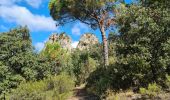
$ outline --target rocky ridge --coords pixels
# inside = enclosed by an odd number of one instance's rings
[[[54,33],[49,37],[49,41],[47,42],[51,43],[58,42],[61,46],[63,48],[69,50],[67,51],[71,51],[73,49],[71,45],[72,41],[72,40],[66,33],[56,34],[58,33]],[[94,34],[90,33],[86,33],[82,35],[76,48],[80,50],[89,49],[89,47],[95,44],[99,43],[98,39]]]

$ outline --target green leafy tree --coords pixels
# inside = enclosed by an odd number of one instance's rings
[[[72,58],[73,70],[72,68],[73,72],[73,73],[76,78],[76,85],[79,85],[86,82],[86,80],[89,76],[91,72],[92,73],[97,67],[99,62],[98,62],[97,58],[98,57],[94,58],[94,51],[91,55],[90,51],[85,50],[83,51],[75,50],[72,54]]]
[[[117,14],[117,21],[119,29],[120,34],[120,40],[118,46],[117,53],[119,54],[118,65],[122,66],[122,71],[127,74],[122,76],[125,80],[129,80],[134,83],[130,83],[128,84],[142,85],[146,85],[151,82],[156,82],[162,85],[165,79],[166,71],[168,68],[169,64],[164,62],[166,61],[162,59],[160,59],[164,55],[164,57],[166,56],[168,52],[163,50],[163,48],[167,42],[169,38],[170,35],[168,31],[168,25],[169,21],[168,14],[168,10],[166,10],[162,11],[162,7],[161,5],[159,9],[158,6],[155,1],[155,3],[151,4],[156,6],[158,7],[149,6],[132,5],[129,7],[125,7],[120,8],[120,13]],[[157,3],[160,4],[162,3]]]
[[[49,4],[50,13],[54,20],[55,20],[59,23],[57,24],[63,24],[77,20],[78,20],[86,24],[91,26],[94,29],[99,28],[101,32],[102,36],[103,44],[104,62],[104,63],[106,67],[109,63],[108,56],[108,45],[105,31],[109,28],[114,24],[114,16],[113,12],[114,10],[115,0],[51,0]]]
[[[118,45],[116,45],[118,41],[119,37],[119,36],[112,32],[110,32],[108,38],[109,54],[109,60],[110,64],[115,64],[117,60],[116,57],[116,46]]]
[[[12,29],[8,32],[2,33],[0,35],[0,94],[3,92],[10,92],[11,89],[15,88],[23,81],[33,81],[42,79],[48,77],[51,73],[51,66],[47,59],[44,58],[46,57],[42,57],[34,53],[34,51],[30,37],[28,28],[26,27],[17,27],[19,28]]]
[[[58,74],[62,71],[65,71],[69,73],[70,74],[72,74],[71,66],[72,68],[71,60],[71,56],[69,52],[61,47],[58,42],[50,43],[47,42],[43,51],[42,51],[40,55],[43,57],[46,57],[48,60],[51,66],[51,71],[52,75]]]
[[[170,75],[170,39],[168,39],[166,43],[162,44],[162,50],[163,48],[162,54],[159,58],[160,63],[162,67],[166,69],[166,73]]]
[[[0,83],[1,87],[0,92],[1,95],[2,91],[7,91],[10,89],[17,87],[21,81],[28,80],[35,80],[37,72],[36,72],[35,68],[37,63],[36,62],[36,58],[34,55],[30,37],[28,29],[25,27],[18,27],[20,28],[13,29],[8,32],[0,34],[0,59],[1,63],[0,66],[1,72]]]
[[[117,8],[116,19],[117,27],[119,31],[119,35],[115,36],[109,36],[109,40],[110,58],[116,56],[116,62],[108,66],[107,70],[103,71],[103,68],[99,68],[93,72],[87,80],[87,88],[94,93],[100,96],[100,95],[104,94],[107,89],[112,89],[115,91],[122,89],[129,89],[131,86],[134,91],[138,90],[140,86],[146,87],[150,84],[155,83],[160,85],[164,87],[165,85],[166,76],[169,72],[169,33],[169,21],[170,21],[169,17],[168,9],[161,10],[167,7],[167,3],[161,3],[160,4],[161,0],[150,0],[153,2],[146,6],[146,5],[135,4],[131,5],[119,4],[119,7]]]

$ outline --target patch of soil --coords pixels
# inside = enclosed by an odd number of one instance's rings
[[[77,87],[73,90],[74,92],[74,96],[69,98],[69,99],[66,100],[100,100],[99,97],[98,97],[95,95],[87,92],[85,88],[83,87]]]

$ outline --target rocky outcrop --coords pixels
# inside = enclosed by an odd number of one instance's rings
[[[56,33],[52,34],[49,38],[49,41],[47,41],[51,43],[58,42],[59,43],[61,47],[69,51],[71,51],[72,47],[71,46],[72,41],[70,37],[66,34],[65,33],[57,34]]]
[[[80,39],[77,47],[79,50],[89,49],[89,47],[95,44],[99,43],[98,39],[95,35],[90,33],[85,33],[87,34],[83,34]]]
[[[65,50],[71,51],[73,49],[71,45],[72,41],[70,37],[68,35],[64,33],[59,34],[55,33],[54,33],[49,37],[49,41],[47,42],[51,43],[58,42],[62,48],[67,49]],[[98,44],[99,43],[98,39],[95,35],[90,33],[85,33],[87,34],[83,34],[80,39],[78,44],[77,47],[79,50],[89,49],[89,47],[95,44]]]

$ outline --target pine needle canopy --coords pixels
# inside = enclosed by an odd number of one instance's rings
[[[116,0],[51,0],[49,3],[49,7],[50,13],[54,20],[55,20],[59,23],[58,24],[64,25],[63,24],[77,20],[79,20],[86,24],[90,25],[93,28],[97,28],[98,26],[98,19],[99,19],[107,12],[108,16],[107,14],[106,20],[107,19],[114,15],[112,14],[115,7]]]

